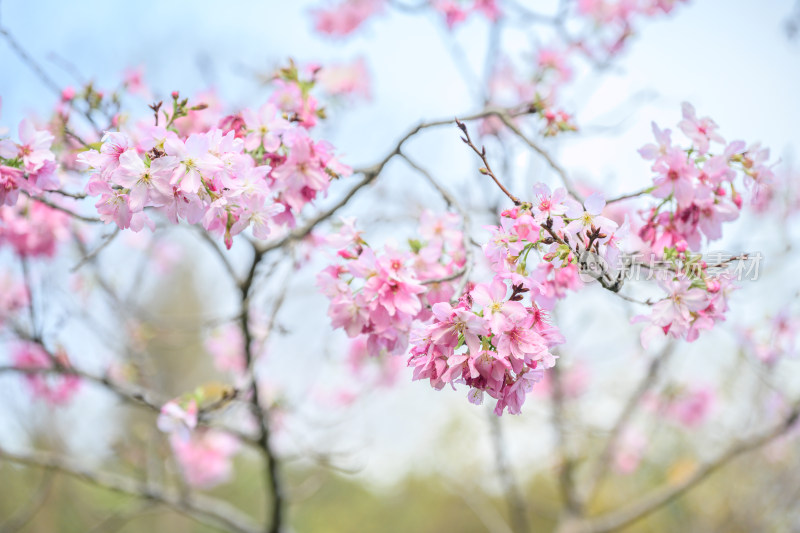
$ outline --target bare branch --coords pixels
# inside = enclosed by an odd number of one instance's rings
[[[492,444],[495,454],[495,464],[505,495],[508,505],[512,528],[515,533],[525,533],[529,531],[529,526],[525,504],[515,479],[509,467],[500,417],[494,415],[493,411],[487,411],[489,421]]]
[[[510,192],[498,179],[492,170],[486,156],[486,150],[484,145],[479,150],[472,141],[465,124],[456,118],[455,121],[458,127],[464,134],[462,141],[470,147],[481,159],[484,165],[484,167],[480,169],[480,173],[486,175],[490,176],[495,183],[508,198],[517,206],[521,205],[521,200]]]
[[[552,382],[552,417],[553,425],[556,431],[557,447],[560,460],[559,471],[559,486],[568,516],[577,516],[580,511],[580,506],[574,476],[575,465],[569,449],[569,444],[567,440],[565,420],[565,400],[560,366],[557,364],[549,370]]]
[[[197,230],[199,235],[204,240],[220,259],[226,270],[235,284],[239,284],[239,279],[228,257],[223,250],[219,247],[217,242],[212,238],[204,228],[198,226],[194,226]]]
[[[34,196],[23,190],[22,193],[34,201],[45,205],[51,208],[67,214],[75,219],[90,223],[99,223],[104,224],[105,222],[98,218],[92,217],[87,217],[70,210],[71,209],[66,208],[41,197]]]
[[[119,233],[120,231],[119,227],[116,227],[112,233],[106,237],[106,239],[92,251],[82,257],[82,258],[76,265],[71,268],[70,272],[75,272],[79,269],[85,264],[91,261],[105,248],[109,245]]]
[[[596,466],[585,491],[584,506],[590,504],[606,475],[611,462],[614,450],[623,431],[627,426],[645,394],[650,390],[657,380],[661,370],[674,352],[675,343],[669,342],[662,351],[652,358],[645,374],[634,391],[628,398],[610,432],[597,461]]]
[[[522,132],[507,113],[499,109],[495,114],[513,133],[537,153],[544,158],[547,163],[559,176],[567,192],[579,201],[583,201],[582,196],[578,193],[564,169],[551,157],[549,153]]]
[[[268,497],[271,506],[269,522],[267,526],[268,533],[278,533],[282,528],[284,497],[279,475],[277,458],[271,443],[271,432],[268,409],[261,403],[258,385],[254,375],[255,358],[252,347],[253,337],[249,322],[250,318],[250,294],[258,267],[264,256],[263,252],[254,246],[254,256],[246,278],[239,283],[240,293],[240,325],[244,339],[245,360],[247,372],[250,377],[249,382],[251,408],[258,423],[258,445],[264,455],[266,464],[266,482],[269,492]],[[281,299],[276,306],[280,306]],[[270,320],[274,320],[274,313]]]
[[[465,253],[465,260],[464,267],[446,277],[423,281],[422,284],[428,284],[439,283],[453,280],[461,276],[462,278],[453,295],[453,299],[457,300],[460,296],[469,280],[469,277],[474,264],[473,251],[469,239],[470,217],[468,211],[464,209],[454,196],[448,191],[425,169],[420,166],[412,160],[405,154],[401,152],[399,155],[414,169],[428,180],[431,185],[438,191],[448,205],[456,210],[462,218],[462,231],[463,245]]]
[[[666,485],[656,490],[623,508],[590,520],[588,530],[592,533],[606,533],[617,530],[635,522],[656,511],[694,487],[713,473],[745,453],[756,450],[772,442],[789,431],[797,421],[800,414],[800,401],[796,401],[788,415],[780,424],[768,431],[733,445],[725,452],[715,459],[699,467],[686,479],[676,484]]]
[[[621,195],[610,199],[606,201],[606,204],[610,204],[629,199],[635,198],[643,195],[648,194],[653,191],[653,187],[649,187],[638,191],[631,193]]]
[[[112,491],[130,495],[160,503],[198,522],[218,527],[227,531],[234,531],[242,533],[256,533],[262,531],[246,515],[226,502],[199,495],[184,497],[176,491],[163,487],[153,486],[143,482],[115,474],[89,470],[71,461],[40,452],[34,452],[24,455],[14,454],[0,449],[0,459],[30,466],[38,466],[59,471]]]
[[[401,149],[406,142],[422,130],[454,124],[455,120],[447,118],[426,122],[422,122],[412,128],[401,138],[387,155],[376,164],[366,167],[354,170],[354,174],[360,174],[364,176],[345,196],[334,205],[316,215],[302,226],[297,228],[284,237],[265,244],[257,248],[260,253],[265,253],[283,246],[292,241],[300,240],[312,232],[319,224],[328,219],[349,202],[357,192],[374,181],[381,173],[390,160],[401,153]],[[528,107],[508,109],[490,107],[479,112],[460,118],[463,122],[477,120],[501,113],[513,117],[532,113]]]

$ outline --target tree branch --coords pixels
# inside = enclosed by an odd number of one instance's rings
[[[424,177],[439,193],[443,198],[449,207],[453,208],[458,212],[462,219],[462,239],[465,255],[465,260],[464,267],[446,277],[423,281],[422,284],[430,284],[450,281],[461,276],[461,280],[454,291],[453,298],[455,301],[459,298],[469,280],[469,277],[474,264],[474,257],[469,238],[470,218],[469,213],[461,205],[453,195],[446,189],[425,169],[420,166],[403,153],[398,153],[407,163],[410,166]]]
[[[115,474],[91,471],[72,462],[45,453],[35,452],[24,455],[14,454],[0,449],[0,459],[30,466],[38,466],[59,471],[112,491],[130,495],[160,503],[198,522],[218,527],[227,531],[235,531],[241,533],[256,533],[260,530],[247,516],[226,502],[198,495],[184,498],[176,492],[165,487],[149,486],[145,483]]]
[[[292,241],[300,240],[308,235],[322,222],[328,219],[349,202],[358,191],[373,182],[381,173],[387,164],[396,156],[401,154],[401,149],[406,142],[422,130],[454,124],[455,119],[448,118],[419,123],[413,127],[401,138],[387,155],[378,162],[370,166],[354,170],[354,174],[360,174],[364,176],[345,196],[334,205],[319,213],[308,221],[302,226],[295,229],[285,236],[257,247],[258,251],[263,254],[283,246]],[[493,107],[489,107],[481,111],[461,118],[463,122],[477,120],[501,113],[507,116],[513,117],[532,113],[528,107],[507,109]]]
[[[674,352],[675,344],[670,341],[660,353],[653,357],[644,376],[636,388],[627,400],[611,430],[599,456],[593,473],[585,491],[585,496],[582,502],[582,507],[590,504],[606,475],[611,463],[614,450],[623,431],[627,426],[644,396],[655,383],[662,368]]]
[[[796,401],[788,415],[778,426],[766,432],[735,444],[717,458],[699,467],[686,479],[674,485],[667,485],[655,490],[624,508],[620,509],[590,520],[588,529],[593,533],[607,533],[619,529],[635,522],[654,512],[694,487],[713,473],[745,453],[756,450],[770,443],[790,430],[800,416],[800,401]]]
[[[580,506],[574,478],[574,462],[569,449],[566,433],[564,405],[565,401],[560,366],[557,364],[549,370],[552,381],[552,415],[553,425],[556,431],[558,453],[560,457],[559,478],[559,486],[568,516],[577,516],[580,511]]]
[[[505,495],[508,505],[511,524],[514,533],[526,533],[530,530],[524,501],[513,475],[509,469],[500,417],[494,415],[493,411],[487,411],[491,430],[491,439],[495,454],[495,464]]]
[[[494,113],[504,124],[508,128],[527,145],[544,158],[547,163],[559,176],[567,192],[580,202],[583,202],[583,198],[576,190],[566,172],[550,155],[550,154],[523,133],[511,119],[509,115],[501,110]]]

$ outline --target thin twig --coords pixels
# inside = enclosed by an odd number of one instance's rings
[[[564,168],[560,166],[550,154],[521,131],[507,113],[500,111],[495,114],[505,125],[509,129],[532,149],[545,159],[547,163],[559,176],[567,192],[580,202],[584,202],[582,196],[578,193]]]
[[[649,187],[644,189],[631,193],[621,195],[610,199],[606,201],[606,205],[611,204],[628,199],[635,198],[643,195],[648,194],[653,191],[653,187]]]
[[[266,464],[266,483],[269,492],[268,496],[271,507],[269,511],[269,521],[266,527],[269,533],[279,533],[282,528],[284,497],[278,469],[278,461],[271,442],[271,429],[268,409],[261,404],[259,389],[254,373],[255,358],[252,350],[253,337],[249,322],[251,289],[259,265],[265,254],[254,247],[254,255],[246,278],[239,283],[240,295],[240,325],[244,339],[245,363],[250,380],[250,403],[259,428],[257,442],[264,455]]]
[[[32,195],[26,191],[21,191],[22,193],[33,201],[38,202],[51,208],[65,213],[75,219],[90,223],[99,223],[104,224],[105,222],[98,218],[94,217],[88,217],[77,213],[69,209],[54,203],[44,198]]]
[[[486,156],[486,150],[484,145],[479,150],[477,147],[472,141],[465,124],[456,118],[455,120],[456,124],[465,136],[460,139],[466,144],[480,157],[484,165],[484,167],[480,169],[481,174],[490,176],[495,183],[508,198],[517,206],[522,204],[521,200],[510,192],[499,180],[493,172]]]
[[[112,233],[106,237],[104,241],[93,250],[87,254],[83,256],[77,264],[71,268],[70,272],[74,273],[85,264],[93,260],[105,248],[109,245],[120,232],[119,227],[116,227]]]
[[[402,136],[389,153],[378,162],[370,166],[354,170],[354,174],[364,175],[362,179],[348,191],[346,195],[334,205],[321,212],[304,224],[283,237],[259,246],[257,248],[260,253],[265,253],[284,246],[290,242],[302,239],[312,232],[320,223],[328,219],[347,203],[360,190],[374,181],[381,173],[385,167],[394,157],[399,155],[404,144],[418,133],[424,130],[453,124],[455,119],[449,118],[419,123]],[[513,117],[532,113],[528,107],[506,109],[504,108],[489,107],[479,112],[460,118],[464,122],[477,120],[501,113]]]
[[[456,301],[460,296],[469,280],[469,277],[474,264],[473,250],[470,244],[470,217],[468,211],[463,208],[456,198],[435,179],[427,170],[420,166],[405,154],[401,152],[399,155],[414,169],[424,177],[439,193],[448,205],[457,211],[461,217],[462,221],[462,239],[465,255],[465,260],[464,267],[455,271],[449,275],[445,277],[422,281],[422,284],[429,284],[447,282],[461,277],[461,281],[457,285],[452,298]]]
[[[238,277],[228,257],[218,245],[217,243],[209,234],[205,229],[199,226],[194,226],[197,230],[199,235],[204,240],[220,259],[227,272],[235,284],[239,283]]]

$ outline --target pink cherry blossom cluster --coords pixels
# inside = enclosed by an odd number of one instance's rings
[[[332,96],[339,96],[369,100],[371,96],[370,74],[366,62],[362,57],[351,62],[327,65],[320,68],[316,75],[316,79],[325,92]]]
[[[577,5],[578,15],[588,20],[592,25],[594,30],[589,37],[577,42],[587,55],[595,60],[603,60],[597,56],[599,51],[609,56],[616,54],[623,50],[628,40],[635,32],[636,23],[635,18],[643,16],[651,17],[663,14],[669,14],[679,4],[687,0],[578,0]]]
[[[494,281],[467,289],[466,294],[454,294],[451,286],[434,297],[423,283],[427,280],[447,278],[447,264],[452,272],[464,262],[442,258],[444,247],[411,241],[418,260],[391,250],[378,257],[370,250],[350,220],[334,239],[340,248],[339,256],[350,261],[348,265],[331,265],[320,274],[319,282],[331,302],[329,313],[334,327],[344,329],[351,338],[366,333],[371,353],[403,353],[406,348],[405,336],[412,331],[410,366],[414,367],[414,379],[429,379],[432,386],[439,389],[448,383],[463,382],[470,386],[470,400],[481,402],[484,391],[497,400],[496,412],[518,413],[531,387],[556,360],[549,350],[564,339],[549,323],[546,312],[567,290],[580,288],[579,268],[580,256],[587,252],[609,255],[617,249],[615,237],[616,223],[600,215],[605,203],[599,195],[593,195],[582,204],[567,196],[563,188],[552,192],[541,183],[535,190],[537,200],[503,212],[500,226],[491,228],[492,236],[484,247],[485,254],[495,272]],[[453,220],[449,241],[456,247],[463,239]],[[443,235],[443,230],[424,230],[429,217],[423,217],[423,234]],[[536,254],[541,254],[542,261],[533,266]]]
[[[148,215],[151,210],[162,214],[173,223],[184,220],[191,224],[200,224],[211,233],[222,237],[229,249],[234,236],[250,227],[256,239],[264,239],[278,227],[294,224],[294,215],[326,189],[333,178],[348,175],[351,170],[337,161],[329,143],[312,139],[309,130],[316,122],[316,103],[308,93],[310,86],[299,80],[293,65],[284,75],[271,99],[257,110],[244,109],[240,114],[224,117],[217,127],[183,137],[172,125],[172,119],[164,126],[140,126],[129,132],[109,132],[103,138],[99,150],[89,150],[79,155],[79,161],[91,168],[92,176],[86,187],[87,194],[99,197],[96,207],[101,219],[135,231],[155,225]],[[189,109],[186,101],[173,94],[174,116]]]
[[[386,5],[386,0],[340,0],[335,3],[331,3],[326,7],[322,7],[315,9],[311,12],[315,28],[320,33],[333,36],[345,36],[359,28],[366,20],[382,11]]]
[[[726,275],[710,278],[702,264],[697,268],[702,261],[697,258],[693,259],[686,261],[677,260],[673,262],[674,272],[670,270],[658,284],[668,296],[653,304],[650,315],[638,315],[632,319],[632,323],[643,322],[648,324],[641,332],[641,343],[646,349],[653,340],[660,337],[669,336],[677,339],[683,338],[689,342],[696,340],[701,330],[710,330],[717,322],[725,320],[725,314],[728,309],[727,301],[730,294],[736,288],[730,276]]]
[[[57,188],[60,184],[56,171],[55,155],[50,149],[54,139],[53,135],[45,130],[37,130],[30,120],[26,119],[19,124],[18,132],[19,142],[15,142],[8,138],[4,138],[0,131],[0,206],[12,206],[16,204],[21,189],[30,194],[37,194],[45,190]]]
[[[7,271],[0,274],[0,326],[2,326],[7,318],[12,318],[16,316],[19,311],[25,309],[30,303],[29,293],[26,285],[13,277]]]
[[[734,287],[730,276],[710,276],[708,266],[699,255],[690,251],[700,251],[704,235],[706,243],[722,237],[722,224],[738,218],[743,202],[734,182],[740,174],[746,188],[757,194],[759,190],[769,187],[773,174],[767,163],[770,151],[757,144],[748,147],[742,140],[727,144],[717,131],[718,125],[710,118],[697,118],[694,108],[685,102],[679,128],[691,141],[691,147],[683,148],[672,143],[671,130],[663,130],[652,124],[657,143],[645,145],[640,151],[643,158],[653,161],[652,169],[656,175],[650,192],[660,203],[642,212],[642,224],[637,233],[652,256],[662,258],[668,263],[668,268],[662,271],[659,283],[668,296],[655,304],[649,316],[637,316],[633,320],[651,323],[642,333],[642,341],[645,346],[655,337],[666,335],[695,341],[701,329],[710,329],[717,321],[724,320],[728,295]],[[722,146],[719,153],[712,153],[712,142]]]
[[[236,437],[224,431],[212,428],[198,427],[199,411],[198,405],[207,399],[202,387],[193,392],[169,401],[163,405],[157,421],[158,428],[169,435],[169,441],[184,478],[188,484],[200,488],[210,488],[226,482],[230,479],[233,470],[232,459],[241,447]]]
[[[16,205],[12,206],[0,206],[0,245],[8,245],[17,256],[25,258],[42,257],[53,257],[57,251],[59,243],[64,242],[69,236],[70,216],[35,200],[30,200],[24,197],[17,200]]]
[[[693,385],[688,387],[672,388],[658,395],[652,395],[645,397],[644,402],[647,408],[665,418],[690,429],[700,426],[709,418],[716,402],[716,395],[713,389],[706,385]]]
[[[63,405],[69,402],[80,388],[81,382],[79,377],[67,374],[51,375],[44,373],[29,373],[25,378],[27,383],[31,390],[33,395],[53,405]],[[14,366],[23,369],[49,369],[58,366],[69,367],[69,362],[64,352],[56,353],[55,360],[39,344],[31,342],[22,342],[14,350],[12,356]]]
[[[204,345],[205,349],[211,354],[216,368],[222,372],[229,372],[236,376],[242,376],[246,370],[245,351],[244,346],[245,342],[240,327],[234,323],[229,323],[212,331],[206,339]]]
[[[763,324],[757,327],[742,328],[742,336],[743,346],[760,361],[767,365],[773,365],[785,358],[797,358],[800,353],[800,316],[789,306],[785,306],[778,312]]]
[[[403,252],[388,246],[381,252],[376,253],[362,238],[353,219],[344,220],[340,231],[328,239],[330,245],[338,249],[337,255],[344,262],[329,266],[318,275],[318,284],[331,301],[328,313],[334,327],[344,329],[350,338],[366,335],[368,352],[372,355],[405,353],[412,322],[430,317],[429,307],[435,303],[445,301],[453,296],[455,283],[452,279],[465,264],[465,255],[459,217],[449,213],[437,217],[427,210],[421,215],[420,234],[423,240],[410,240],[410,251]]]
[[[444,17],[445,23],[450,30],[464,22],[474,13],[485,17],[490,21],[495,21],[500,18],[501,12],[497,0],[472,0],[467,2],[456,0],[431,0],[430,4],[433,9]]]
[[[432,316],[428,323],[415,329],[409,363],[414,369],[413,379],[428,379],[434,388],[441,389],[447,384],[463,383],[469,387],[468,398],[472,403],[481,404],[485,393],[497,400],[495,412],[499,417],[507,408],[510,414],[519,414],[528,394],[536,383],[542,379],[544,370],[555,365],[555,357],[549,349],[563,342],[563,338],[549,322],[546,314],[532,302],[524,303],[524,294],[529,291],[521,285],[511,285],[510,290],[506,280],[496,276],[490,284],[478,284],[459,299],[455,306],[447,302],[439,302],[432,306]]]
[[[227,482],[233,477],[233,457],[240,449],[241,445],[235,437],[223,431],[210,428],[203,428],[193,432],[186,440],[174,434],[170,436],[170,443],[183,476],[188,484],[196,488],[208,489]]]
[[[599,24],[615,24],[630,25],[630,19],[637,14],[651,15],[662,13],[670,13],[676,5],[687,0],[578,0],[577,9],[583,15],[591,17]]]
[[[582,204],[569,196],[564,188],[558,188],[552,193],[547,185],[539,183],[534,187],[534,199],[502,213],[500,226],[490,228],[492,236],[484,246],[484,253],[497,274],[531,290],[534,301],[543,309],[551,309],[557,300],[566,297],[566,290],[579,290],[582,286],[581,274],[587,271],[586,254],[600,256],[605,264],[614,265],[619,254],[620,229],[616,222],[602,215],[606,203],[600,193],[591,194]],[[618,281],[609,269],[585,273],[593,278],[599,279],[608,287],[613,287]],[[542,261],[534,260],[538,253]]]
[[[735,141],[727,144],[717,131],[718,125],[708,117],[698,119],[692,105],[683,103],[683,118],[678,127],[691,141],[690,148],[683,148],[673,143],[670,129],[662,130],[654,123],[653,127],[656,143],[646,145],[639,150],[643,158],[653,161],[652,169],[655,174],[652,195],[663,201],[643,214],[644,223],[638,234],[651,248],[654,253],[661,254],[665,248],[680,246],[696,251],[700,249],[703,235],[708,242],[722,237],[722,224],[738,218],[743,200],[735,185],[736,177],[742,176],[744,187],[751,190],[755,196],[772,182],[773,173],[768,163],[769,149],[756,144],[747,147],[743,141]],[[712,142],[722,146],[717,154],[710,151]]]

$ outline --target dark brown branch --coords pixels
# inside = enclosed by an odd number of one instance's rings
[[[240,308],[240,325],[244,339],[245,360],[248,375],[250,376],[251,406],[259,427],[257,442],[265,458],[266,466],[266,484],[269,492],[270,508],[270,517],[265,530],[271,533],[279,533],[282,527],[283,517],[284,496],[279,474],[277,458],[271,443],[271,430],[268,410],[261,402],[257,380],[254,375],[254,368],[255,360],[252,348],[253,337],[249,322],[250,318],[249,308],[252,286],[259,265],[265,253],[254,247],[254,256],[246,277],[239,285],[241,301]]]
[[[484,145],[479,150],[471,139],[465,124],[456,118],[455,122],[464,135],[461,140],[470,147],[481,159],[485,167],[479,169],[482,174],[490,176],[495,183],[508,198],[517,206],[522,204],[521,200],[514,195],[501,183],[492,170],[486,156],[486,150]]]

